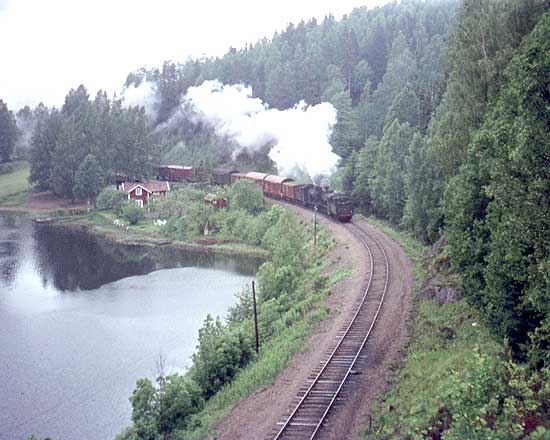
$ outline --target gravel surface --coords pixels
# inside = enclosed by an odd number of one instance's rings
[[[219,424],[213,438],[226,440],[247,439],[265,439],[275,432],[276,424],[290,407],[300,387],[304,385],[312,370],[323,360],[334,346],[337,335],[352,314],[355,301],[363,295],[368,275],[368,255],[363,245],[342,225],[318,216],[319,221],[332,235],[337,244],[326,257],[328,263],[327,274],[341,267],[353,267],[353,275],[345,278],[334,285],[326,302],[331,311],[330,316],[318,326],[306,342],[304,350],[294,355],[285,369],[277,376],[272,384],[259,390],[237,404]],[[390,263],[390,280],[386,301],[370,341],[364,352],[366,359],[362,365],[362,374],[353,376],[343,391],[347,399],[333,410],[329,418],[329,428],[323,432],[322,438],[339,439],[356,439],[368,423],[369,413],[376,400],[385,389],[392,373],[391,365],[399,359],[400,350],[407,337],[406,321],[411,309],[410,298],[412,264],[398,244],[362,220],[357,225],[376,235],[385,247]],[[296,206],[287,206],[305,221],[312,221],[312,212]]]

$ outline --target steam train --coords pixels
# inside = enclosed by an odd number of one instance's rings
[[[262,189],[264,196],[285,201],[319,211],[342,222],[350,222],[353,215],[353,205],[351,200],[345,195],[317,185],[300,183],[296,182],[291,178],[255,172],[242,173],[235,169],[225,168],[215,168],[211,174],[210,183],[217,185],[230,185],[241,179],[252,180]],[[199,181],[203,180],[194,173],[193,167],[169,166],[160,166],[157,175],[160,180],[167,180],[185,182]]]

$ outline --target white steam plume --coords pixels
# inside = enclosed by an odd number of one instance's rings
[[[152,120],[156,119],[160,102],[157,92],[157,89],[154,83],[148,81],[144,81],[138,86],[132,84],[124,87],[121,93],[121,97],[124,106],[129,107],[140,106],[144,107],[146,113]]]
[[[270,142],[273,146],[268,156],[276,163],[279,174],[290,176],[306,174],[313,180],[323,175],[328,176],[334,172],[339,158],[333,151],[329,141],[333,126],[336,121],[336,109],[329,103],[324,103],[314,106],[308,106],[302,101],[293,108],[283,111],[271,109],[259,99],[252,97],[252,88],[242,85],[223,85],[217,81],[206,81],[201,86],[189,88],[181,106],[190,105],[195,109],[197,117],[210,123],[215,129],[218,135],[232,138],[244,149],[253,152]]]

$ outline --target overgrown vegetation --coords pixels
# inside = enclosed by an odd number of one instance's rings
[[[411,328],[411,336],[404,359],[396,368],[392,385],[372,414],[363,438],[380,440],[439,439],[443,440],[474,439],[494,439],[505,440],[550,438],[550,369],[544,368],[537,370],[515,362],[505,343],[496,341],[484,321],[483,313],[471,307],[465,299],[445,302],[419,294],[415,299],[415,312]],[[450,266],[449,248],[440,243],[434,247],[435,254],[428,253],[426,247],[406,233],[378,220],[376,225],[401,244],[415,262],[418,281],[436,279],[439,285],[456,288],[460,280]],[[415,291],[426,285],[425,281],[416,285]]]
[[[550,437],[550,369],[532,370],[525,366],[514,363],[503,345],[496,343],[482,322],[482,317],[463,300],[453,304],[440,305],[429,299],[418,304],[416,322],[412,341],[402,368],[397,371],[391,389],[375,412],[364,438],[380,440],[431,439],[459,440],[468,439],[476,440],[497,439],[501,440],[532,439],[545,439]]]
[[[312,312],[328,289],[328,279],[321,275],[321,258],[332,242],[322,233],[318,236],[317,245],[313,246],[311,228],[301,225],[279,205],[264,206],[261,191],[254,183],[244,182],[231,188],[228,195],[231,208],[222,211],[204,204],[204,193],[195,188],[184,188],[159,201],[155,209],[167,215],[166,233],[173,238],[181,239],[203,233],[206,227],[217,230],[217,236],[226,237],[261,246],[269,251],[270,257],[260,268],[258,274],[258,319],[260,323],[261,350],[257,356],[254,349],[254,330],[252,316],[251,290],[246,290],[238,295],[238,303],[231,309],[225,322],[208,316],[199,332],[198,345],[193,357],[193,365],[185,375],[160,375],[155,386],[147,379],[141,379],[131,399],[133,410],[133,425],[117,437],[122,440],[163,438],[182,439],[205,431],[236,399],[253,391],[256,386],[268,382],[284,365],[289,356],[298,349],[309,328],[323,315],[316,311]]]

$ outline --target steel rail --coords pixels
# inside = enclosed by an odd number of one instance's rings
[[[368,252],[370,261],[370,270],[368,283],[361,301],[344,333],[319,372],[315,377],[291,413],[287,418],[273,440],[279,440],[292,424],[292,421],[296,414],[309,397],[312,390],[319,382],[326,369],[335,357],[337,352],[345,341],[351,329],[356,322],[363,309],[370,292],[374,275],[374,258],[371,248],[361,233],[372,239],[382,252],[386,272],[385,276],[383,292],[374,316],[367,331],[348,368],[338,387],[316,425],[314,431],[308,438],[312,440],[318,433],[342,390],[345,383],[352,372],[363,349],[374,327],[382,307],[385,297],[389,280],[389,263],[386,252],[379,240],[375,237],[356,225],[352,225],[356,230],[348,226],[347,229],[361,241]]]

